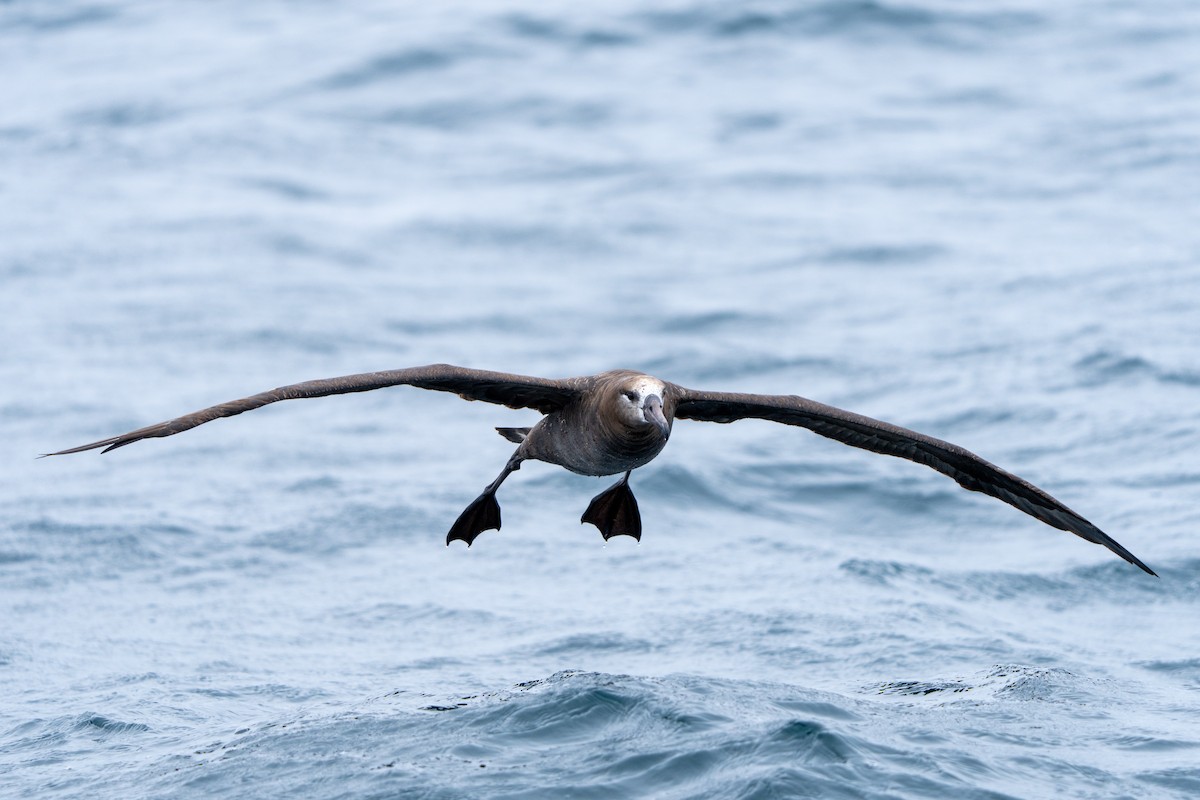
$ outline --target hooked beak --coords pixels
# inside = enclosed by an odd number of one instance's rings
[[[644,398],[642,410],[646,421],[656,426],[659,430],[665,439],[669,438],[671,430],[671,426],[664,414],[661,400],[657,395],[651,394]]]

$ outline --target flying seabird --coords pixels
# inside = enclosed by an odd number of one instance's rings
[[[457,393],[461,398],[541,411],[544,416],[534,427],[496,429],[518,447],[495,480],[462,512],[447,534],[446,543],[461,539],[469,546],[481,532],[501,527],[500,509],[495,495],[502,482],[526,460],[541,460],[587,476],[623,475],[617,483],[592,499],[580,522],[595,524],[605,539],[621,534],[640,540],[642,527],[638,506],[628,483],[631,471],[653,460],[667,443],[675,419],[728,423],[743,419],[761,419],[805,428],[848,445],[924,464],[954,479],[963,488],[993,496],[1049,525],[1101,545],[1150,574],[1156,574],[1119,543],[1041,489],[958,446],[924,434],[798,396],[696,391],[633,370],[615,370],[588,377],[549,379],[438,364],[428,366],[344,376],[289,385],[214,406],[138,430],[46,455],[61,455],[101,448],[106,452],[144,439],[170,436],[222,417],[234,416],[278,401],[359,392],[400,385]]]

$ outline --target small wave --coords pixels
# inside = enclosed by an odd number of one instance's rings
[[[1127,353],[1117,349],[1099,349],[1076,360],[1072,365],[1079,386],[1090,387],[1112,384],[1130,384],[1147,380],[1167,384],[1177,384],[1185,386],[1200,386],[1200,371],[1187,369],[1167,367],[1139,355]]]
[[[883,695],[924,696],[944,692],[955,694],[969,692],[975,687],[960,681],[925,681],[908,680],[888,682],[881,684],[876,688],[876,692]]]
[[[506,125],[523,125],[545,129],[554,128],[585,129],[591,134],[611,120],[613,112],[611,107],[598,102],[566,100],[550,96],[531,95],[503,100],[462,98],[446,100],[435,100],[398,105],[373,111],[364,119],[369,122],[428,129],[445,133],[467,133],[484,128]]]
[[[945,247],[931,243],[917,243],[915,244],[878,244],[832,249],[819,256],[818,260],[822,263],[834,265],[855,264],[874,266],[927,263],[942,259],[948,254]]]
[[[711,311],[706,312],[665,316],[657,326],[660,331],[666,333],[713,333],[725,327],[759,326],[765,321],[761,315],[732,311]]]
[[[1160,373],[1151,362],[1142,357],[1109,350],[1098,350],[1079,359],[1072,365],[1079,378],[1080,385],[1089,387],[1118,382],[1127,382],[1145,378],[1156,378]]]
[[[1181,797],[1195,797],[1200,796],[1200,767],[1180,767],[1146,771],[1139,774],[1139,779],[1171,791]]]
[[[412,236],[443,240],[467,249],[478,248],[488,250],[493,261],[505,252],[525,254],[530,252],[567,253],[582,259],[592,258],[613,252],[613,243],[583,229],[561,226],[495,222],[482,219],[475,220],[463,219],[452,222],[432,220],[415,222],[405,227]],[[523,315],[517,318],[522,331],[528,331],[529,319]]]
[[[1132,734],[1113,739],[1111,743],[1115,747],[1125,750],[1140,752],[1167,753],[1183,750],[1189,750],[1200,749],[1200,742],[1190,740],[1168,739],[1158,737]]]
[[[1161,660],[1142,662],[1139,665],[1148,670],[1200,677],[1200,658],[1187,658],[1178,660]]]
[[[725,354],[715,354],[709,349],[702,358],[698,356],[693,362],[676,366],[688,371],[678,378],[685,383],[705,383],[726,386],[744,376],[758,377],[775,373],[785,373],[786,380],[794,380],[797,374],[808,376],[813,374],[830,375],[844,371],[846,366],[834,359],[807,355],[788,357],[772,353],[730,348]],[[760,331],[770,321],[754,315],[741,315],[740,323]],[[719,323],[734,328],[738,327],[732,319],[722,318]],[[704,366],[698,367],[695,361],[704,361]]]
[[[152,728],[144,723],[118,720],[94,711],[73,716],[50,719],[33,719],[17,724],[4,733],[5,748],[17,750],[45,751],[48,747],[64,745],[80,737],[99,742],[131,735],[151,732]]]
[[[23,6],[19,12],[5,10],[5,25],[27,29],[42,33],[58,33],[72,31],[78,28],[116,21],[121,17],[115,7],[103,7],[95,5],[63,10],[57,5],[30,4]]]
[[[654,643],[645,639],[631,637],[618,633],[592,633],[590,634],[577,634],[558,639],[537,648],[536,654],[540,656],[558,656],[571,654],[586,655],[591,653],[611,651],[635,653],[643,653],[652,651],[657,647]]]
[[[623,47],[636,43],[640,38],[633,32],[618,25],[581,27],[569,25],[561,21],[525,13],[507,15],[501,18],[501,24],[511,34],[523,39],[562,45],[576,50]]]
[[[967,571],[963,572],[939,571],[930,580],[959,600],[976,603],[982,600],[1040,602],[1056,609],[1076,605],[1123,604],[1173,601],[1191,605],[1197,601],[1194,582],[1200,563],[1194,560],[1183,564],[1153,564],[1160,577],[1156,581],[1113,555],[1098,564],[1078,567],[1056,574],[998,571]],[[893,576],[882,571],[882,579],[893,580],[912,576],[908,569],[902,569]]]
[[[888,585],[897,580],[914,580],[922,582],[929,582],[934,575],[933,571],[923,567],[891,561],[881,561],[865,559],[850,559],[840,564],[839,569],[849,574],[869,582],[881,585]]]
[[[870,697],[847,697],[786,685],[680,675],[653,678],[567,670],[494,692],[441,698],[397,692],[374,699],[366,708],[325,715],[317,707],[292,718],[237,731],[233,737],[150,764],[144,776],[148,788],[200,796],[236,791],[250,773],[274,795],[327,796],[326,776],[335,776],[343,796],[498,796],[535,787],[545,796],[817,796],[894,797],[899,786],[905,796],[1005,797],[1004,788],[1051,793],[1060,772],[1088,769],[1100,786],[1118,777],[1088,764],[1045,754],[1030,774],[1029,746],[1078,734],[1054,730],[1063,713],[1096,722],[1092,708],[1104,686],[1064,670],[1001,664],[970,679],[893,681],[866,688]],[[1105,745],[1133,752],[1187,753],[1193,746],[1186,738],[1156,740],[1123,729]],[[958,734],[946,725],[945,709],[964,708],[964,703],[993,722]],[[1186,783],[1187,774],[1166,770],[1154,778]],[[992,745],[980,751],[981,738]]]
[[[373,56],[361,64],[339,71],[320,80],[316,84],[318,88],[339,90],[354,89],[382,81],[446,69],[457,63],[461,57],[446,50],[422,48],[411,48]]]
[[[1017,664],[995,665],[989,670],[969,677],[894,680],[866,687],[864,691],[875,695],[950,703],[967,700],[971,702],[1040,701],[1086,704],[1102,691],[1099,681],[1078,676],[1063,668],[1046,668]]]
[[[311,202],[328,200],[331,196],[328,192],[300,180],[277,177],[244,178],[239,182],[245,186],[255,189],[286,200],[300,202]],[[277,252],[289,252],[287,248],[277,247]],[[306,246],[301,252],[307,252],[315,248]]]
[[[1028,12],[1004,11],[961,11],[937,10],[906,4],[859,0],[844,2],[834,1],[781,7],[703,3],[682,10],[646,13],[642,18],[656,33],[702,32],[718,39],[736,39],[763,36],[837,37],[876,40],[910,41],[926,45],[955,47],[990,42],[998,31],[1013,33],[1035,29],[1041,22],[1041,16]]]
[[[159,103],[114,103],[77,112],[71,115],[71,122],[81,125],[115,128],[125,128],[144,127],[170,120],[178,115],[179,111]]]
[[[726,494],[719,491],[706,481],[695,471],[677,464],[668,464],[649,472],[642,481],[647,493],[652,493],[662,499],[673,499],[689,507],[702,506],[739,510],[749,510],[749,507],[734,501]]]
[[[429,603],[414,605],[410,605],[391,602],[385,602],[362,608],[358,607],[334,611],[333,616],[341,621],[371,626],[383,623],[398,625],[421,623],[485,625],[495,622],[498,618],[496,614],[486,610],[477,608],[458,609]]]
[[[1087,682],[1063,668],[1037,668],[1020,665],[996,666],[984,679],[984,685],[992,685],[997,697],[1009,698],[1027,701],[1063,701],[1077,699],[1084,699],[1091,693],[1081,690]]]
[[[129,722],[115,720],[100,714],[85,714],[76,719],[73,726],[75,730],[87,732],[100,731],[106,734],[120,735],[126,733],[134,733],[147,732],[151,730],[150,726],[143,723]]]

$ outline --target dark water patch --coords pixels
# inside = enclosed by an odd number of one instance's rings
[[[992,668],[983,681],[993,687],[996,697],[1025,701],[1084,702],[1092,695],[1087,686],[1089,682],[1062,668],[1039,668],[1022,665],[1003,665]]]
[[[287,351],[320,355],[330,355],[339,352],[339,343],[318,333],[303,333],[292,328],[276,327],[226,332],[221,338],[231,342],[235,342],[244,347],[251,346],[276,351]]]
[[[136,733],[147,732],[152,729],[144,723],[126,722],[112,719],[103,715],[93,713],[83,715],[76,720],[73,726],[75,730],[91,734],[98,733],[104,735],[119,735],[127,733]]]
[[[819,474],[810,474],[798,480],[782,469],[773,472],[768,465],[755,467],[764,473],[766,483],[774,481],[778,484],[774,491],[780,500],[807,507],[828,507],[838,504],[855,503],[862,514],[869,513],[928,520],[931,525],[941,518],[949,525],[951,511],[967,507],[973,501],[955,485],[927,476],[908,475],[877,477],[843,468],[831,467]]]
[[[999,798],[1005,784],[1020,783],[1027,792],[1050,787],[1062,770],[1087,769],[1091,780],[1112,779],[1102,771],[1040,755],[1030,764],[1031,737],[1016,708],[1031,698],[995,697],[987,705],[1012,707],[997,722],[984,755],[975,755],[979,741],[947,739],[944,717],[926,722],[916,709],[945,707],[944,703],[926,706],[923,695],[898,693],[902,703],[856,700],[789,686],[675,675],[657,679],[568,671],[495,692],[422,699],[395,692],[359,710],[342,710],[328,716],[315,708],[289,719],[277,720],[151,764],[142,776],[151,790],[175,789],[175,796],[210,796],[244,786],[248,776],[268,776],[273,793],[328,796],[321,776],[336,776],[339,796],[497,796],[848,797],[861,798],[928,797]],[[991,679],[1004,687],[1047,671],[1007,665]],[[914,742],[936,742],[934,751]],[[941,694],[955,694],[947,681]]]
[[[8,565],[20,564],[37,559],[37,555],[33,553],[16,551],[0,550],[0,569]]]
[[[298,480],[286,486],[284,490],[290,493],[307,494],[314,492],[330,492],[341,491],[343,487],[343,481],[330,475],[323,475]]]
[[[1171,24],[1163,21],[1155,15],[1150,15],[1137,19],[1132,15],[1126,18],[1131,24],[1116,26],[1110,29],[1113,44],[1129,45],[1138,49],[1160,45],[1173,40],[1184,39],[1190,40],[1196,29],[1193,16],[1193,24]]]
[[[65,570],[69,573],[104,578],[117,578],[132,570],[159,565],[179,550],[181,540],[190,542],[196,539],[194,530],[187,526],[143,522],[122,526],[61,522],[50,517],[15,524],[12,529],[19,535],[24,546],[16,551],[30,556],[12,564],[15,574],[35,579],[44,569]],[[29,564],[38,564],[37,571],[31,571]]]
[[[630,30],[612,26],[602,27],[593,25],[583,27],[568,24],[560,20],[524,13],[503,16],[499,22],[509,34],[526,40],[560,45],[576,50],[616,48],[629,46],[638,42],[639,37]]]
[[[122,18],[116,6],[85,5],[75,8],[62,8],[58,4],[20,3],[20,10],[9,10],[4,12],[4,25],[18,29],[23,28],[36,33],[54,34],[66,32],[89,26],[112,22]]]
[[[399,666],[400,671],[415,670],[420,670],[443,671],[452,667],[457,668],[461,668],[466,663],[463,659],[446,656],[433,656],[424,658],[417,659]]]
[[[907,681],[894,681],[881,684],[874,688],[875,693],[883,695],[913,696],[922,697],[940,693],[959,694],[969,692],[975,687],[959,681],[921,681],[909,680]]]
[[[3,738],[4,748],[19,751],[43,751],[48,748],[70,746],[72,742],[81,739],[98,743],[124,739],[151,732],[152,728],[145,723],[117,720],[99,713],[90,712],[79,715],[49,719],[33,719],[18,724],[6,731]]]
[[[1106,691],[1101,682],[1076,675],[1062,668],[1048,668],[1019,664],[998,665],[971,677],[893,680],[865,687],[864,691],[869,694],[942,703],[995,703],[1011,701],[1026,702],[1053,702],[1087,707]]]
[[[301,202],[309,202],[322,201],[330,199],[330,193],[298,180],[274,177],[240,178],[240,184],[286,200]]]
[[[817,700],[804,700],[782,699],[775,702],[778,707],[794,713],[798,712],[808,716],[816,716],[851,722],[863,719],[861,715],[852,710],[847,706],[836,703]]]
[[[1158,369],[1148,360],[1139,356],[1126,354],[1110,350],[1098,350],[1075,361],[1072,366],[1077,376],[1077,385],[1089,388],[1108,384],[1134,382],[1145,379],[1152,379],[1158,376]]]
[[[555,128],[586,129],[590,135],[610,121],[614,112],[610,106],[598,101],[581,101],[542,96],[527,96],[509,100],[438,100],[394,107],[374,113],[368,118],[377,123],[430,129],[446,133],[467,133],[498,126],[515,125],[550,129]]]
[[[849,366],[834,359],[803,355],[785,356],[775,353],[737,349],[718,356],[710,352],[696,358],[677,363],[673,360],[664,363],[677,374],[672,377],[680,382],[706,389],[734,391],[736,382],[747,376],[760,377],[779,373],[781,379],[780,390],[808,381],[812,375],[826,376],[843,373]],[[743,319],[737,320],[730,318],[726,324],[735,329],[740,324],[753,325],[760,329],[769,327],[773,321],[769,318],[756,319],[754,315],[744,315]]]
[[[468,705],[467,701],[463,701],[450,705],[435,705],[422,706],[419,710],[423,711],[440,712],[455,711]]]
[[[1128,88],[1137,92],[1176,88],[1181,84],[1184,73],[1172,70],[1163,71],[1159,70],[1142,75],[1128,82]]]
[[[833,733],[821,723],[805,719],[793,719],[776,728],[768,734],[767,738],[759,744],[760,751],[768,756],[774,750],[787,755],[789,760],[807,763],[814,761],[845,763],[855,754],[855,750],[849,743],[846,737]]]
[[[1062,604],[1070,602],[1065,596],[1071,589],[1071,581],[1059,577],[1025,573],[989,572],[961,576],[958,580],[952,578],[946,580],[943,584],[965,591],[974,592],[976,597],[984,597],[995,600],[1013,600],[1026,599],[1037,596],[1057,604]]]
[[[442,522],[435,521],[424,510],[393,506],[379,506],[357,503],[345,503],[338,506],[336,512],[315,519],[305,520],[291,527],[277,528],[262,532],[247,541],[250,546],[295,555],[317,555],[326,556],[369,545],[382,539],[425,538],[442,536]]]
[[[318,88],[336,90],[355,89],[379,82],[446,70],[460,61],[466,48],[461,48],[459,53],[436,49],[417,47],[373,56],[356,66],[339,71],[316,82]]]
[[[765,320],[761,315],[732,311],[712,311],[690,314],[677,314],[666,316],[656,325],[661,332],[674,334],[713,333],[730,326],[735,327],[754,326],[762,324]]]
[[[897,43],[911,42],[927,46],[952,47],[989,43],[1002,31],[1011,35],[1036,29],[1042,22],[1041,16],[1029,12],[1007,11],[958,11],[928,9],[908,4],[855,0],[840,2],[834,1],[773,8],[701,2],[682,10],[646,13],[640,17],[647,26],[659,34],[702,33],[718,39],[743,39],[755,37],[826,37]]]
[[[751,506],[734,501],[731,496],[718,490],[695,471],[676,464],[667,464],[648,472],[640,482],[647,492],[664,499],[670,499],[690,507],[723,508],[742,511],[752,510]]]
[[[1059,574],[1043,574],[997,571],[937,572],[936,584],[961,600],[972,602],[983,600],[1041,603],[1052,609],[1064,609],[1081,605],[1147,603],[1171,601],[1192,604],[1198,599],[1194,594],[1194,584],[1199,566],[1194,562],[1179,564],[1154,564],[1159,579],[1147,575],[1114,555],[1098,564],[1078,567]]]
[[[178,110],[156,102],[122,102],[86,109],[72,114],[67,122],[78,125],[116,128],[125,128],[146,127],[170,120],[178,116]]]
[[[850,559],[839,564],[839,570],[869,583],[892,586],[899,582],[914,582],[927,584],[932,582],[935,574],[932,570],[912,564],[890,561],[882,561],[866,559]]]
[[[1200,677],[1200,657],[1165,661],[1160,660],[1144,662],[1139,662],[1139,666],[1151,671],[1171,673],[1186,676]]]
[[[502,109],[495,106],[463,101],[427,101],[421,103],[390,108],[373,114],[370,119],[378,123],[426,128],[443,132],[465,132],[480,127],[487,127],[499,117],[508,116],[508,109]]]
[[[491,177],[510,186],[523,184],[542,185],[550,182],[568,184],[587,182],[601,183],[611,192],[619,195],[652,179],[644,163],[633,157],[596,158],[582,155],[567,159],[545,155],[532,162],[521,162],[511,169]],[[677,231],[674,227],[658,221],[636,219],[617,222],[612,232],[634,237],[643,237],[661,240]]]
[[[485,625],[497,622],[500,618],[494,613],[478,608],[453,608],[431,603],[413,605],[387,602],[375,604],[368,607],[340,609],[331,612],[333,617],[345,622],[366,625],[423,623],[451,625],[458,624]]]
[[[1016,96],[996,86],[979,86],[958,89],[951,91],[922,95],[921,102],[936,106],[973,107],[1000,110],[1012,110],[1020,107],[1021,103]]]
[[[365,248],[341,247],[325,243],[315,236],[302,234],[297,232],[283,233],[269,230],[256,237],[266,251],[275,256],[280,256],[288,260],[305,259],[316,266],[323,267],[333,264],[354,268],[370,267],[378,263],[376,254]],[[346,341],[346,338],[334,339],[325,336],[317,337],[296,336],[302,344],[312,341]]]
[[[1200,386],[1200,370],[1166,370],[1161,372],[1160,376],[1162,381],[1168,383],[1175,383],[1191,387],[1195,387]]]
[[[1110,743],[1117,748],[1134,752],[1163,753],[1200,749],[1200,742],[1188,740],[1175,740],[1143,735],[1127,735],[1114,738]]]
[[[940,245],[929,243],[915,244],[886,244],[864,245],[831,249],[817,257],[817,262],[832,265],[854,264],[870,266],[883,266],[921,264],[934,262],[947,256],[948,252],[946,248]]]
[[[730,173],[722,180],[730,186],[751,189],[764,189],[773,191],[788,192],[821,188],[829,185],[832,181],[829,176],[821,172],[799,170],[785,166],[773,169],[745,169]],[[769,262],[767,271],[786,272],[791,275],[796,268],[808,265],[808,260],[789,259]]]
[[[528,322],[523,317],[515,314],[494,313],[481,316],[465,317],[455,317],[444,315],[438,315],[423,319],[415,315],[386,321],[383,326],[387,332],[403,336],[420,336],[450,332],[466,329],[475,330],[490,329],[508,332],[515,332]]]
[[[39,134],[39,129],[31,126],[15,125],[5,125],[0,127],[0,140],[7,140],[11,142],[25,142],[33,140]],[[14,274],[18,271],[9,269],[3,269],[0,274]],[[0,261],[0,267],[4,264],[7,259]]]
[[[561,747],[597,737],[606,738],[605,728],[623,727],[645,702],[641,696],[601,684],[554,692],[552,697],[533,702],[508,702],[482,712],[470,720],[471,727],[486,730],[489,735],[502,737],[511,743]]]
[[[647,640],[628,636],[618,633],[586,633],[567,636],[537,647],[534,652],[540,656],[586,655],[591,653],[609,652],[647,653],[656,649],[657,645]]]
[[[1138,780],[1170,791],[1180,797],[1195,797],[1200,796],[1200,767],[1177,767],[1165,769],[1144,771],[1137,774]]]
[[[1025,425],[1047,425],[1057,418],[1057,409],[1050,406],[1031,408],[1016,408],[1006,407],[1001,404],[966,409],[950,414],[933,417],[927,422],[921,423],[920,430],[934,430],[949,438],[950,433],[989,431],[1001,428]]]
[[[723,136],[733,138],[776,130],[784,124],[785,118],[780,113],[769,111],[732,114],[723,117],[721,125]]]
[[[489,260],[498,261],[507,255],[533,253],[566,253],[579,260],[593,261],[613,254],[614,248],[613,241],[587,232],[583,229],[556,225],[536,225],[517,222],[509,223],[479,219],[455,222],[441,221],[429,221],[416,223],[406,226],[411,236],[426,237],[448,244],[458,249],[486,250]],[[528,330],[528,317],[522,316],[513,318],[520,320],[521,330]]]

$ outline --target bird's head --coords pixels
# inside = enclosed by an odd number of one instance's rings
[[[616,397],[616,408],[621,419],[627,426],[635,430],[653,428],[665,439],[669,438],[672,424],[664,408],[664,400],[666,393],[666,386],[661,380],[645,375],[633,375],[620,381],[615,385]]]

